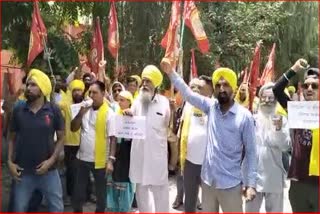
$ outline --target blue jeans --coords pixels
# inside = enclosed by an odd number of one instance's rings
[[[31,200],[33,193],[36,189],[40,191],[46,199],[48,204],[48,212],[63,212],[64,210],[63,202],[62,187],[60,178],[57,170],[50,170],[46,175],[24,174],[22,172],[21,181],[15,183],[14,190],[14,212],[27,212],[29,205],[29,201]]]

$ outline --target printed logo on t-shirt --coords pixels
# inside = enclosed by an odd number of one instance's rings
[[[48,116],[50,115],[45,115],[45,121],[48,126],[50,125],[51,121],[50,117]]]

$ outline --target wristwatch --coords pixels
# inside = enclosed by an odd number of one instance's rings
[[[109,160],[113,161],[112,162],[113,164],[116,160],[117,159],[113,156],[109,156]]]

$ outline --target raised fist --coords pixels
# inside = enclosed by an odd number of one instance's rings
[[[308,62],[304,59],[298,59],[295,63],[291,68],[293,71],[297,73],[297,72],[301,72],[306,70],[309,67]]]

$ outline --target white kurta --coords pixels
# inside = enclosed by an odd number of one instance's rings
[[[129,174],[131,182],[143,185],[161,185],[168,184],[168,160],[167,137],[167,133],[170,117],[170,108],[168,99],[163,96],[157,94],[148,106],[146,116],[147,131],[145,140],[132,140],[130,163],[130,169]],[[133,114],[136,116],[142,116],[142,104],[140,100],[136,100],[132,107]]]

